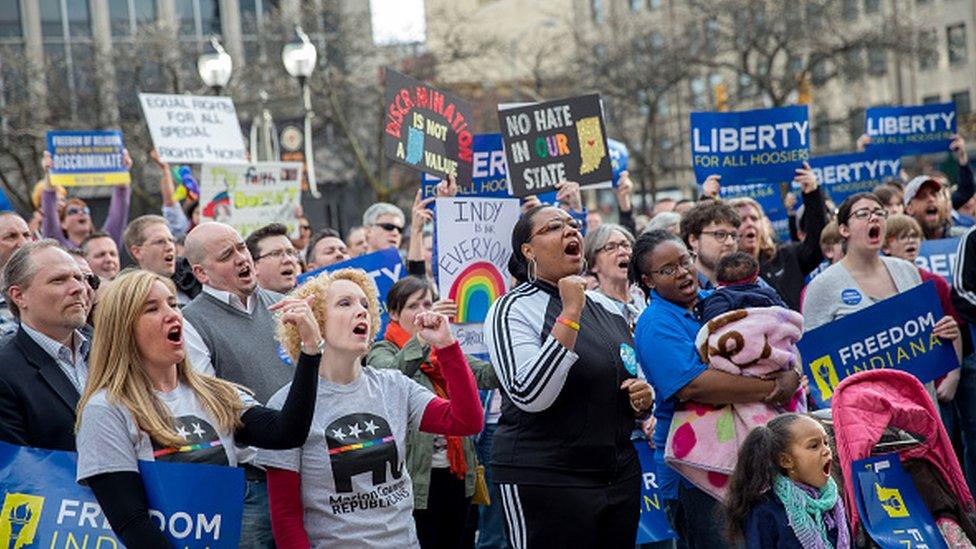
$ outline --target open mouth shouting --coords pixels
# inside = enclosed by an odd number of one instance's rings
[[[829,478],[831,473],[832,463],[832,458],[827,458],[822,467],[822,471],[825,477],[825,478]]]
[[[178,324],[169,328],[166,332],[166,339],[173,345],[178,347],[182,347],[183,342],[182,337],[182,326]]]
[[[355,324],[353,328],[353,334],[361,338],[367,338],[369,333],[369,324],[364,321],[360,321]]]
[[[879,224],[872,224],[868,230],[868,239],[870,244],[880,244],[882,235],[882,231]]]
[[[283,267],[279,273],[280,276],[293,282],[297,275],[296,268],[292,265],[288,265]]]
[[[250,284],[253,280],[253,269],[250,263],[246,263],[238,271],[237,276],[239,281],[246,284]]]
[[[574,261],[582,261],[582,251],[583,249],[581,240],[578,237],[574,236],[568,240],[564,246],[564,252],[568,258]]]

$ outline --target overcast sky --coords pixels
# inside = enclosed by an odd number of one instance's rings
[[[411,43],[425,41],[425,23],[424,0],[370,0],[372,19],[373,37],[375,44]]]

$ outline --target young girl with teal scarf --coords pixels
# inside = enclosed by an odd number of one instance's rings
[[[817,549],[850,549],[851,543],[844,506],[836,483],[830,475],[832,456],[826,432],[819,423],[807,416],[795,414],[784,414],[773,419],[765,426],[758,427],[749,434],[739,451],[737,465],[732,477],[726,507],[728,535],[735,542],[745,541],[745,547],[768,549],[792,548]]]

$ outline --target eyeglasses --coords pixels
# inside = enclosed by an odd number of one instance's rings
[[[93,274],[85,274],[84,276],[87,284],[93,291],[98,290],[99,286],[100,286],[101,280],[98,276],[92,273]]]
[[[632,251],[632,244],[628,241],[621,241],[619,242],[610,242],[606,244],[602,247],[597,250],[597,252],[604,252],[613,253],[618,249],[622,249],[626,251]]]
[[[676,276],[679,267],[683,268],[686,272],[690,270],[696,259],[697,255],[695,253],[691,253],[679,260],[677,265],[672,264],[666,265],[656,270],[650,270],[650,274],[659,274],[666,277],[672,277]]]
[[[379,227],[388,232],[396,231],[398,233],[402,233],[404,229],[403,227],[392,223],[376,223],[373,225]]]
[[[730,238],[734,241],[738,241],[740,238],[737,232],[733,231],[716,230],[714,231],[701,231],[701,234],[706,234],[710,235],[718,241],[723,242]]]
[[[79,214],[90,215],[90,211],[89,207],[73,207],[75,206],[66,208],[66,216],[70,216]]]
[[[311,227],[310,225],[300,224],[299,227],[300,231],[311,231]]]
[[[884,209],[861,208],[855,211],[851,212],[850,217],[860,220],[867,220],[874,217],[881,219],[887,219],[889,212]]]
[[[269,257],[275,259],[280,260],[287,256],[294,259],[298,259],[300,257],[300,253],[294,249],[278,249],[259,256],[254,261]]]
[[[895,238],[897,241],[902,242],[921,241],[921,236],[917,234],[913,233],[904,234]]]
[[[574,230],[579,231],[581,228],[581,223],[574,218],[567,216],[563,217],[559,217],[553,218],[544,223],[541,227],[530,236],[530,240],[536,236],[541,235],[560,230],[567,226]]]

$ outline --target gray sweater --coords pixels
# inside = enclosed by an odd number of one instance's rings
[[[183,316],[191,323],[203,340],[211,355],[211,360],[217,377],[245,386],[253,391],[255,399],[264,404],[279,389],[291,381],[294,374],[294,366],[284,364],[278,354],[278,344],[275,338],[276,321],[267,308],[280,300],[284,296],[258,288],[253,297],[258,300],[253,312],[249,314],[223,302],[206,292],[202,292],[182,309]]]

